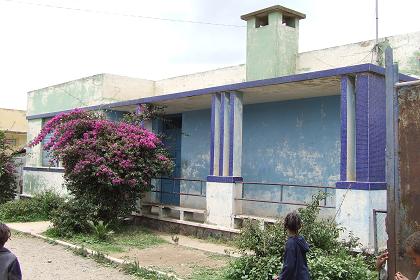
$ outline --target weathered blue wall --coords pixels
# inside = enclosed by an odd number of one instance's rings
[[[206,178],[209,174],[210,166],[210,123],[211,113],[209,109],[207,110],[203,110],[186,112],[182,114],[182,129],[181,152],[181,178],[198,179],[206,180]],[[198,182],[189,182],[185,181],[181,183],[181,192],[199,194],[202,186],[203,189],[203,193],[205,193],[205,183],[201,184]],[[181,205],[188,207],[205,208],[205,199],[194,197],[183,196],[181,199]]]
[[[282,182],[294,184],[305,184],[327,186],[334,186],[340,177],[340,96],[323,97],[295,100],[282,102],[248,105],[244,107],[243,134],[243,163],[242,173],[245,182]],[[280,187],[246,185],[244,189],[244,197],[266,200],[280,200]],[[265,204],[261,203],[244,203],[244,211],[253,214],[263,215],[281,213],[291,210],[291,207]],[[289,187],[284,187],[284,198],[286,202],[307,201],[318,190]],[[334,194],[328,201],[329,206],[335,204]]]

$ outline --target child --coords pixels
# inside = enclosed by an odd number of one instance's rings
[[[10,239],[11,233],[9,228],[4,224],[0,222],[0,280],[21,280],[22,278],[20,267],[19,263],[15,255],[8,250],[9,249],[4,248],[5,243]]]
[[[407,255],[411,257],[413,261],[413,263],[420,271],[420,231],[414,233],[408,237],[405,244],[406,250]],[[408,280],[408,278],[400,273],[401,272],[397,272],[394,278],[396,280]],[[416,279],[414,280],[420,280],[420,273],[419,273]]]
[[[288,233],[289,237],[286,243],[284,256],[283,261],[283,266],[282,270],[280,274],[276,279],[285,280],[309,280],[310,278],[307,262],[306,254],[309,252],[309,247],[307,243],[303,237],[299,235],[299,231],[302,227],[302,223],[299,215],[295,212],[290,212],[286,217],[284,222],[284,226]]]

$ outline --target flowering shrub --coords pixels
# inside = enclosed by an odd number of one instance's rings
[[[17,182],[14,174],[15,172],[15,167],[13,161],[12,152],[11,148],[7,145],[4,132],[0,131],[0,205],[14,198],[16,194]]]
[[[160,139],[153,133],[139,126],[122,122],[112,122],[103,118],[100,114],[77,109],[67,113],[59,114],[46,123],[40,133],[29,145],[34,146],[39,144],[48,134],[52,133],[51,139],[43,148],[51,152],[52,160],[62,162],[66,187],[76,200],[85,205],[90,204],[96,213],[91,213],[94,219],[104,221],[105,223],[116,222],[118,218],[129,214],[134,210],[136,199],[143,193],[151,189],[150,179],[171,173],[173,164],[164,148]]]

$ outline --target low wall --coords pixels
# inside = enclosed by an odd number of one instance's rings
[[[24,168],[23,173],[23,190],[21,194],[31,196],[37,193],[45,191],[53,191],[61,195],[66,195],[67,191],[63,185],[64,181],[62,169],[50,168],[36,168],[36,170],[29,170],[26,168]]]

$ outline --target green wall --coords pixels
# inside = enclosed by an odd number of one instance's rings
[[[298,31],[299,27],[297,18],[295,21],[295,28],[282,25],[282,14],[279,12],[273,12],[268,15],[269,19],[269,24],[258,28],[255,27],[256,17],[252,18],[247,21],[247,81],[256,80],[283,76],[295,73],[298,48]]]

